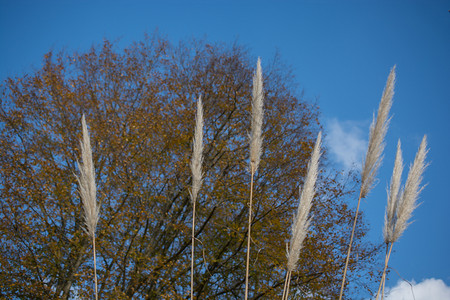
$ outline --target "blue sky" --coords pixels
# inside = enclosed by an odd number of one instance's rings
[[[254,55],[269,60],[278,49],[285,62],[291,65],[307,99],[318,100],[321,112],[321,120],[325,127],[332,158],[338,167],[343,169],[362,160],[372,115],[377,108],[391,66],[397,65],[397,81],[392,112],[393,117],[388,134],[384,163],[380,171],[378,184],[362,205],[371,227],[370,240],[380,243],[386,199],[386,187],[390,179],[397,139],[401,138],[405,164],[411,163],[424,134],[428,135],[430,165],[424,176],[427,185],[420,198],[422,204],[415,212],[413,222],[395,246],[390,264],[405,279],[419,283],[426,279],[435,278],[450,286],[450,198],[443,188],[449,184],[450,120],[450,1],[326,1],[322,0],[310,1],[105,1],[12,1],[0,0],[0,81],[9,76],[20,75],[40,67],[43,55],[51,49],[84,50],[106,38],[119,41],[124,45],[143,38],[145,32],[151,33],[157,28],[172,41],[193,37],[206,37],[211,41],[239,42],[248,46]],[[400,278],[391,271],[389,286],[395,286]]]

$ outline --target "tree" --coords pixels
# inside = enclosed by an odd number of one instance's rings
[[[256,60],[240,45],[211,44],[204,41],[191,40],[175,46],[155,34],[122,50],[108,41],[83,53],[47,53],[41,69],[17,78],[8,78],[1,87],[0,140],[1,199],[0,224],[0,295],[7,298],[68,299],[76,291],[82,298],[93,294],[91,245],[83,230],[83,212],[76,179],[77,161],[80,157],[81,117],[84,112],[90,132],[101,213],[96,236],[99,299],[185,299],[189,297],[192,206],[189,195],[191,176],[189,167],[195,115],[195,100],[201,95],[204,106],[204,180],[197,204],[194,296],[198,299],[241,299],[244,287],[247,204],[248,200],[248,139],[252,76]],[[265,111],[263,152],[259,169],[255,178],[249,299],[270,299],[282,293],[286,261],[286,244],[293,215],[298,203],[298,188],[302,181],[318,130],[318,108],[297,96],[294,78],[277,55],[264,67]],[[317,193],[312,206],[313,221],[296,270],[292,276],[291,293],[314,295],[315,299],[337,296],[348,237],[342,229],[351,225],[353,212],[346,202],[346,195],[351,192],[342,181],[324,171],[319,175]],[[356,259],[350,261],[350,279],[365,274],[364,269],[374,256],[376,249],[362,240],[367,229],[361,219],[358,226],[354,243]]]

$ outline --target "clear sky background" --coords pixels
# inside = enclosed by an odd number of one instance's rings
[[[427,185],[420,198],[422,205],[414,212],[414,221],[395,245],[390,264],[406,280],[417,283],[415,290],[416,299],[450,299],[450,197],[445,188],[450,186],[450,1],[323,1],[234,1],[226,0],[205,1],[44,1],[0,0],[0,81],[9,76],[19,76],[41,66],[43,55],[50,50],[84,51],[106,38],[119,41],[123,46],[143,38],[145,32],[151,33],[157,28],[173,42],[192,37],[205,37],[212,41],[238,42],[249,47],[253,55],[268,61],[278,49],[287,64],[291,65],[307,99],[318,100],[321,112],[321,121],[325,125],[330,156],[337,167],[345,170],[361,162],[367,143],[370,122],[377,107],[391,66],[397,65],[397,83],[392,110],[393,118],[388,132],[385,159],[379,174],[379,183],[362,205],[370,226],[369,239],[375,242],[381,242],[387,186],[391,175],[397,140],[401,138],[405,164],[412,163],[422,137],[427,134],[430,148],[428,159],[431,163],[424,176]],[[388,286],[396,286],[389,299],[412,299],[409,285],[398,283],[400,277],[392,271]]]

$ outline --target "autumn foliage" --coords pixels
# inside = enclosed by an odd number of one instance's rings
[[[80,156],[81,116],[85,114],[91,138],[99,203],[101,210],[96,236],[99,299],[185,299],[189,298],[190,276],[192,204],[188,191],[192,185],[190,168],[197,99],[201,95],[204,109],[204,181],[197,200],[194,294],[195,299],[241,299],[244,292],[249,188],[248,155],[253,72],[256,60],[240,45],[209,44],[205,41],[190,40],[175,46],[160,36],[154,35],[123,49],[107,41],[83,53],[47,53],[41,69],[19,77],[6,79],[1,86],[0,121],[0,297],[8,299],[69,299],[76,293],[83,299],[93,296],[92,243],[83,230],[84,218],[76,174]],[[252,241],[249,282],[249,299],[281,299],[286,269],[286,248],[293,216],[298,204],[298,188],[303,182],[308,162],[320,126],[317,107],[300,97],[289,69],[277,57],[264,61],[265,116],[263,127],[264,141],[260,165],[254,179]],[[314,295],[315,299],[337,298],[353,215],[347,196],[352,192],[342,179],[331,171],[321,171],[311,212],[314,217],[291,281],[291,295]],[[376,249],[362,241],[367,228],[361,219],[355,237],[348,278],[358,283],[358,276],[365,276]]]

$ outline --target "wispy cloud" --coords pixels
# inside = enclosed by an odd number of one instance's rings
[[[425,279],[419,283],[412,282],[412,285],[404,281],[399,281],[396,286],[388,290],[387,297],[384,298],[387,300],[407,300],[411,299],[420,300],[437,300],[450,299],[450,286],[447,286],[443,280],[439,279],[429,278],[431,279]]]
[[[327,134],[326,142],[331,153],[333,159],[340,164],[346,169],[350,169],[354,168],[361,169],[361,166],[365,152],[367,148],[366,131],[363,124],[353,121],[341,121],[335,118],[334,118],[327,121],[328,136]]]

